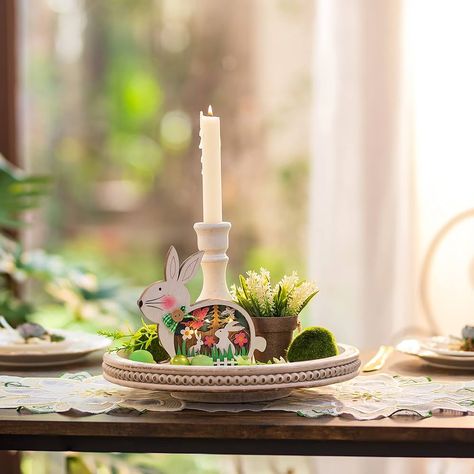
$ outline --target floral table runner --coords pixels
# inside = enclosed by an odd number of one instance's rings
[[[112,414],[139,413],[146,411],[178,411],[189,409],[211,412],[222,411],[232,412],[249,411],[289,411],[306,417],[333,416],[343,416],[361,420],[370,420],[398,415],[411,415],[423,418],[444,413],[464,415],[474,415],[474,381],[441,383],[426,377],[405,377],[382,374],[357,377],[349,381],[324,387],[296,391],[288,397],[276,401],[239,404],[212,404],[183,402],[164,392],[125,388],[108,382],[101,376],[92,376],[86,372],[68,373],[59,378],[0,376],[0,408],[7,408],[38,413],[64,413],[72,411],[88,414],[108,413]]]

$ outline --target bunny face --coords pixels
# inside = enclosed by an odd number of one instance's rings
[[[171,282],[164,280],[154,283],[145,289],[138,302],[140,309],[146,318],[156,323],[160,322],[163,316],[182,306],[189,306],[190,302],[190,296],[186,287],[178,288]]]
[[[160,323],[164,315],[182,306],[188,307],[190,304],[190,294],[185,284],[193,278],[198,270],[204,252],[199,252],[186,259],[180,267],[179,262],[179,257],[174,247],[171,247],[167,254],[165,270],[165,280],[159,281],[152,284],[145,289],[138,301],[138,306],[146,318],[156,323]]]

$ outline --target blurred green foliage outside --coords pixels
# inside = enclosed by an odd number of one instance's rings
[[[265,266],[277,279],[295,269],[305,277],[306,213],[308,170],[308,143],[293,136],[307,123],[309,84],[304,73],[282,71],[278,62],[273,66],[289,85],[283,97],[276,96],[269,106],[261,107],[270,97],[261,84],[258,52],[264,40],[254,22],[270,8],[282,24],[300,28],[311,4],[305,1],[290,7],[287,1],[264,7],[248,1],[239,5],[215,1],[155,0],[124,1],[82,0],[40,0],[27,3],[23,44],[27,55],[25,71],[27,166],[32,172],[51,176],[50,193],[26,234],[27,246],[61,256],[68,265],[85,268],[103,281],[120,281],[120,295],[134,325],[139,315],[134,304],[143,287],[162,277],[162,260],[170,244],[175,245],[182,259],[196,250],[196,238],[192,226],[202,218],[199,136],[199,111],[212,104],[217,115],[221,116],[224,218],[233,224],[230,238],[228,282],[233,283],[239,273]],[[46,305],[34,318],[56,325],[75,324],[88,328],[88,322],[65,315]],[[190,284],[193,298],[199,294],[201,283],[198,278]],[[280,148],[278,143],[291,143]],[[249,34],[242,36],[243,27]]]

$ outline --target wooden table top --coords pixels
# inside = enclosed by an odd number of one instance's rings
[[[434,457],[473,457],[474,429],[474,416],[436,417],[420,420],[408,416],[369,421],[360,421],[329,417],[314,419],[299,417],[295,413],[273,412],[251,413],[207,413],[187,410],[181,412],[147,413],[135,416],[96,415],[79,417],[56,414],[26,414],[0,409],[0,449],[59,451],[193,453],[319,455]],[[393,354],[383,371],[403,375],[428,375],[437,380],[467,380],[474,378],[474,373],[461,372],[454,375],[445,370],[428,366],[421,361],[401,354]],[[84,363],[68,366],[67,371],[86,370],[94,374],[101,373],[100,358],[91,358]],[[54,376],[65,372],[61,369],[29,372],[0,369],[1,374]],[[373,351],[362,357],[363,363],[372,355]]]

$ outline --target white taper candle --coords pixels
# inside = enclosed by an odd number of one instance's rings
[[[220,118],[212,115],[212,106],[209,107],[207,116],[200,112],[200,147],[202,151],[201,161],[202,165],[203,205],[203,222],[209,224],[222,223],[222,196],[221,173],[221,151],[220,128]]]

